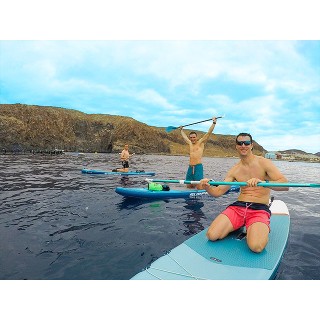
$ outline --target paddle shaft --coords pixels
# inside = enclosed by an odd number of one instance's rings
[[[286,183],[264,182],[260,182],[256,185],[258,186],[265,187],[307,187],[320,188],[320,183]],[[201,182],[200,181],[178,180],[172,180],[152,179],[146,179],[146,181],[151,182],[175,183],[184,184],[198,184]],[[209,181],[208,184],[217,186],[220,185],[247,186],[247,182],[241,182],[233,181],[235,182],[217,181]]]
[[[189,124],[182,126],[183,127],[189,126],[200,123],[206,122],[212,120],[212,118],[204,120]],[[216,119],[222,118],[222,116],[218,116],[220,117],[216,117]]]
[[[212,118],[208,119],[200,121],[185,125],[181,126],[182,127],[190,126],[192,125],[201,123],[206,122],[212,120]],[[171,126],[166,128],[167,132],[171,132],[170,131],[178,129],[180,127],[178,127]],[[216,118],[216,119],[223,118],[223,116],[219,116],[217,117]]]

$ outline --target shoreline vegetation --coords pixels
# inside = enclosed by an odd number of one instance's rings
[[[66,152],[77,153],[118,153],[122,151],[124,144],[129,144],[131,151],[138,154],[171,155],[184,156],[189,154],[188,148],[178,129],[167,134],[165,128],[150,126],[129,117],[104,114],[86,114],[79,111],[57,107],[28,105],[18,103],[16,104],[0,104],[0,155],[12,154],[59,155]],[[234,145],[235,135],[227,135],[213,134],[207,143],[204,153],[204,157],[237,158],[237,153]],[[313,155],[300,150],[293,150],[269,152],[262,147],[258,142],[254,140],[254,154],[269,157],[276,160],[320,162],[318,154]],[[200,137],[205,133],[195,130]],[[187,135],[192,129],[185,129]]]

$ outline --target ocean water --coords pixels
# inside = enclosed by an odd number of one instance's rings
[[[142,200],[126,199],[114,192],[116,186],[146,186],[145,176],[126,177],[98,175],[86,175],[81,173],[82,168],[109,170],[119,166],[118,155],[112,154],[87,154],[81,155],[69,153],[61,156],[21,155],[0,155],[0,279],[18,279],[40,280],[69,279],[124,280],[129,279],[152,262],[193,235],[207,227],[220,211],[237,198],[237,193],[231,193],[216,199],[189,200],[183,199],[161,200]],[[291,224],[288,244],[276,278],[278,280],[320,279],[320,188],[292,188],[287,192],[272,192],[276,199],[280,199],[287,203],[291,216]],[[156,178],[171,179],[184,179],[188,163],[188,156],[135,155],[131,162],[131,170],[142,169],[156,172]],[[319,183],[320,165],[314,163],[276,161],[276,165],[288,178],[291,182]],[[203,158],[205,176],[217,180],[222,180],[227,170],[239,160],[231,158]]]

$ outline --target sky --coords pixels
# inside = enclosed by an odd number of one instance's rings
[[[216,1],[198,0],[172,1],[120,0],[115,3],[108,1],[92,0],[89,5],[84,1],[57,1],[51,5],[35,0],[26,1],[12,0],[2,2],[0,25],[0,103],[16,103],[60,107],[78,110],[90,114],[106,114],[127,116],[152,126],[164,127],[184,125],[217,116],[225,116],[217,123],[214,133],[235,135],[241,132],[249,132],[257,142],[269,151],[297,149],[312,153],[320,152],[320,35],[318,26],[317,3],[313,0],[290,2],[290,15],[288,9],[288,2],[245,0],[241,1],[225,0],[222,4]],[[203,131],[208,131],[210,123],[206,122],[188,128]]]
[[[235,135],[240,132],[249,132],[257,142],[269,151],[292,149],[298,149],[313,153],[320,152],[320,41],[246,41],[238,40],[230,41],[146,40],[54,41],[50,40],[22,41],[0,41],[1,59],[0,65],[1,69],[0,81],[1,85],[0,103],[17,103],[68,108],[78,110],[90,114],[106,114],[127,116],[152,126],[164,127],[184,125],[217,116],[224,116],[217,124],[214,133]],[[211,124],[207,122],[189,128],[206,131]]]

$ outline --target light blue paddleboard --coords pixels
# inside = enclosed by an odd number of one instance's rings
[[[203,199],[208,198],[213,199],[213,197],[209,195],[205,190],[189,189],[171,189],[168,191],[157,191],[149,190],[146,188],[134,188],[116,187],[115,192],[125,197],[137,198],[160,199],[188,198],[191,199]],[[238,192],[241,188],[238,186],[231,186],[228,192]]]
[[[83,168],[81,172],[85,174],[95,174],[114,175],[121,175],[125,176],[138,175],[143,175],[154,176],[155,172],[134,171],[124,172],[118,172],[106,171],[91,169],[87,169]]]
[[[153,262],[148,268],[134,276],[132,280],[190,280],[201,279],[224,280],[253,280],[274,279],[286,246],[289,232],[290,220],[289,212],[285,203],[280,200],[274,200],[270,208],[272,213],[270,226],[271,230],[269,237],[269,241],[265,249],[260,253],[254,253],[248,248],[244,234],[242,229],[229,234],[225,239],[213,242],[206,238],[206,229],[187,240],[164,256]]]

